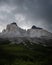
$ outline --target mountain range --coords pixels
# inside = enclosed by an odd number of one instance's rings
[[[36,27],[34,24],[30,29],[26,30],[25,30],[21,28],[14,22],[9,24],[5,27],[7,28],[3,30],[1,34],[0,32],[0,38],[6,39],[4,38],[8,39],[13,42],[18,43],[22,43],[23,42],[26,46],[25,42],[30,42],[31,44],[36,43],[36,44],[40,44],[43,43],[41,44],[45,46],[48,45],[52,45],[51,43],[52,41],[51,42],[52,38],[52,33],[47,31],[47,30],[42,29],[44,28]]]
[[[42,29],[44,28],[37,27],[34,25],[30,28],[32,29],[28,29],[27,31],[23,29],[22,29],[14,22],[12,23],[7,25],[6,27],[7,28],[3,30],[1,34],[1,36],[6,37],[33,37],[31,38],[36,37],[42,37],[43,36],[48,37],[52,37],[52,33],[48,32],[49,31]]]
[[[7,25],[6,27],[7,28],[3,30],[0,34],[0,65],[50,65],[48,64],[52,65],[52,33],[48,32],[49,31],[42,29],[44,28],[37,27],[34,25],[29,29],[27,31],[22,29],[14,22],[12,23]]]

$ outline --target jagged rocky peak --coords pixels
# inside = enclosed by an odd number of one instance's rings
[[[34,25],[33,24],[32,29],[35,29],[37,27]]]
[[[39,27],[36,27],[34,24],[31,29],[43,29]]]
[[[14,23],[11,23],[11,25],[16,25],[17,27],[17,23],[16,22],[12,22]]]
[[[30,37],[40,37],[44,36],[48,37],[52,37],[52,33],[48,32],[49,31],[42,29],[44,28],[37,27],[34,25],[30,28],[32,29],[28,29],[27,32]]]
[[[1,36],[10,38],[11,37],[20,37],[27,36],[26,30],[21,29],[15,22],[9,24],[5,27],[7,28],[3,30],[1,34]]]
[[[17,29],[18,28],[17,23],[13,22],[13,23],[7,25],[6,30],[9,31],[13,31]]]

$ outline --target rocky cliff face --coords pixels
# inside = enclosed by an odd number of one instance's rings
[[[1,36],[6,37],[22,37],[26,35],[26,30],[24,30],[17,26],[18,25],[14,22],[12,23],[7,25],[6,29],[5,29],[2,31]]]
[[[52,37],[52,33],[49,32],[41,28],[37,27],[33,25],[31,29],[27,30],[27,32],[30,38],[31,37]]]
[[[52,33],[49,32],[41,28],[37,27],[33,25],[32,28],[27,30],[27,31],[22,29],[19,27],[18,26],[15,22],[12,23],[7,25],[6,29],[3,30],[0,36],[3,37],[33,37],[31,38],[36,37],[52,37]]]
[[[28,32],[30,37],[43,37],[44,36],[51,37],[52,35],[51,33],[45,30],[41,29],[30,29],[26,32]]]

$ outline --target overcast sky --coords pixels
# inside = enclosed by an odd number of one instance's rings
[[[31,27],[33,25],[37,25],[35,26],[41,27],[51,32],[52,32],[52,0],[0,0],[0,31],[6,27],[6,25],[14,21],[18,24],[17,25],[21,27],[22,28],[27,29]]]

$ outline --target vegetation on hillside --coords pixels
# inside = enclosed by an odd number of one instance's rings
[[[6,41],[4,42],[6,43],[5,45],[3,41],[3,44],[0,44],[0,65],[52,65],[52,47],[45,47],[39,44],[35,44],[31,45],[30,42],[26,42],[27,45],[22,44],[24,43],[18,44],[11,44],[10,42],[10,45],[8,40],[8,42]]]

